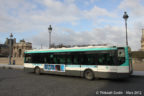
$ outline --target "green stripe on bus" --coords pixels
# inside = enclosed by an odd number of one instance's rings
[[[98,51],[102,50],[100,51],[105,50],[116,50],[118,48],[86,48],[88,49],[82,48],[84,49],[62,49],[64,50],[60,49],[56,49],[52,50],[52,49],[44,51],[45,50],[38,50],[40,51],[35,50],[24,52],[27,53],[46,53],[59,52],[71,52],[84,51]]]

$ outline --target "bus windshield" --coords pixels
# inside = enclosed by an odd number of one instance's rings
[[[120,65],[124,63],[125,61],[125,49],[123,48],[119,48],[118,51],[118,64]]]

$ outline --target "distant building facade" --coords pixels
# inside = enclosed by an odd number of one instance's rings
[[[22,41],[21,39],[19,43],[15,43],[13,46],[12,60],[12,63],[18,65],[23,65],[24,63],[24,54],[25,50],[31,50],[32,48],[32,43],[28,42],[25,42],[24,38]]]
[[[9,46],[10,44],[10,39],[6,38],[6,40],[4,44]],[[16,42],[16,38],[15,38],[11,40],[12,42],[11,41],[12,45],[13,47],[13,44],[17,43]]]
[[[10,39],[6,38],[6,40],[4,44],[0,44],[0,57],[8,57],[9,55],[9,53],[10,49],[9,51],[10,45]],[[13,46],[16,42],[16,38],[15,38],[11,40],[12,42],[12,48]]]
[[[0,44],[0,57],[8,57],[9,53],[9,46],[8,46],[4,44]]]
[[[27,50],[31,50],[32,48],[32,43],[26,42],[25,42],[24,38],[22,41],[21,39],[19,43],[15,43],[13,46],[13,56],[12,54],[13,58],[23,58],[24,56],[24,51]]]
[[[142,33],[141,42],[141,50],[144,51],[144,29],[142,29]]]
[[[22,65],[24,64],[24,51],[27,50],[31,50],[32,48],[32,43],[28,42],[24,42],[26,41],[24,39],[17,43],[16,40],[16,38],[11,39],[7,38],[6,37],[6,42],[5,40],[4,44],[0,44],[0,58],[1,56],[0,60],[1,58],[0,62],[2,62],[2,59],[4,63],[5,62],[9,63],[9,58],[8,57],[10,56],[10,50],[12,54],[11,55],[12,56],[11,60],[11,64],[15,64]],[[13,37],[13,36],[11,33],[12,37]],[[4,57],[5,59],[6,60],[3,59]],[[10,49],[11,47],[11,51]]]

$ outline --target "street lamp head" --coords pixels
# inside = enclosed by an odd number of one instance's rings
[[[50,33],[51,31],[52,33],[52,28],[50,24],[48,29]]]
[[[11,39],[13,36],[12,32],[10,35]]]
[[[128,17],[127,12],[124,12],[123,18],[126,20],[127,20],[129,16]]]

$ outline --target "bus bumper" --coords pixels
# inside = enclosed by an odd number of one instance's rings
[[[131,74],[129,73],[123,73],[109,72],[95,72],[95,78],[105,78],[114,79],[125,78],[129,78]]]

